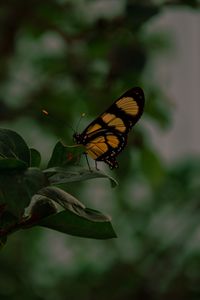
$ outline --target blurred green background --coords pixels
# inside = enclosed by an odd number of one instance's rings
[[[79,127],[79,131],[83,130],[85,125],[105,109],[127,89],[139,85],[145,90],[146,102],[144,115],[129,137],[129,144],[119,157],[120,169],[110,172],[119,182],[119,187],[112,189],[107,181],[99,179],[80,184],[71,184],[67,190],[87,205],[111,215],[113,225],[118,235],[117,239],[101,241],[72,237],[46,229],[35,228],[30,230],[13,234],[0,254],[0,300],[28,299],[33,300],[98,299],[141,299],[200,299],[200,157],[198,151],[191,151],[189,138],[193,120],[187,115],[182,118],[184,126],[180,131],[189,135],[175,136],[172,144],[167,132],[173,132],[178,112],[176,97],[183,88],[176,80],[172,85],[165,83],[166,75],[174,77],[170,68],[180,54],[173,33],[174,23],[184,37],[184,30],[188,30],[176,15],[182,12],[199,19],[199,1],[182,1],[76,0],[50,0],[46,1],[30,0],[0,0],[0,115],[1,127],[13,129],[23,136],[30,147],[34,147],[42,152],[44,165],[48,160],[56,140],[61,139],[67,144],[73,144],[71,127],[75,128],[81,114],[86,113]],[[167,31],[162,22],[169,12],[172,22]],[[189,145],[183,156],[178,154],[177,145]],[[191,62],[193,57],[193,45],[189,45],[190,53],[182,60]],[[196,78],[190,76],[187,84],[191,91]],[[43,116],[40,111],[45,108],[50,112],[50,118]],[[180,77],[189,71],[184,66],[179,71]],[[181,98],[181,106],[188,108],[188,101]],[[102,164],[98,164],[102,170],[106,167]],[[183,47],[188,46],[187,39]],[[192,105],[192,94],[189,101]]]

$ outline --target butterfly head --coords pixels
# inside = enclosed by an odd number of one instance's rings
[[[75,132],[73,135],[73,138],[74,142],[78,143],[76,144],[81,144],[82,143],[82,139],[81,134]]]

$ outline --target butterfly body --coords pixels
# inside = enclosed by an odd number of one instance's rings
[[[75,133],[74,136],[76,143],[85,146],[85,153],[97,161],[103,161],[108,164],[111,169],[119,167],[115,157],[123,150],[127,143],[128,134],[134,124],[138,121],[141,116],[143,112],[144,104],[144,94],[141,88],[136,87],[131,89],[126,92],[113,103],[107,110],[88,125],[84,131],[80,134]]]

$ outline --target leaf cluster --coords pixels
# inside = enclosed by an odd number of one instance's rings
[[[4,244],[8,235],[20,229],[27,229],[34,226],[41,226],[50,228],[64,233],[82,237],[86,237],[100,239],[104,239],[116,237],[115,233],[110,222],[110,217],[98,211],[85,207],[85,205],[73,196],[62,189],[62,184],[66,189],[67,184],[94,178],[108,178],[112,185],[117,185],[116,181],[107,175],[99,171],[89,171],[73,165],[83,150],[75,147],[70,149],[59,141],[56,145],[45,170],[40,168],[41,160],[41,155],[37,150],[29,147],[21,136],[12,130],[6,129],[0,129],[0,233],[1,243]]]

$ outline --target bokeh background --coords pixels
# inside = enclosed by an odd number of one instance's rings
[[[0,300],[50,300],[81,299],[86,300],[114,299],[153,299],[200,299],[200,141],[199,136],[200,120],[199,116],[200,108],[200,24],[199,1],[191,0],[176,1],[82,0],[50,0],[46,1],[30,0],[0,0],[0,127],[13,129],[23,136],[30,147],[34,147],[41,152],[44,167],[57,140],[61,139],[68,144],[73,144],[71,127],[75,128],[82,113],[86,113],[79,126],[79,131],[126,90],[134,86],[140,86],[144,89],[146,98],[145,114],[130,135],[128,146],[119,157],[120,168],[111,173],[119,182],[119,187],[112,189],[107,181],[98,179],[79,184],[69,184],[68,191],[88,206],[111,215],[114,228],[118,235],[117,239],[100,241],[67,236],[58,232],[39,228],[18,232],[12,235],[0,254]],[[51,117],[47,118],[40,112],[44,108],[48,110]],[[100,168],[110,171],[100,163]]]

